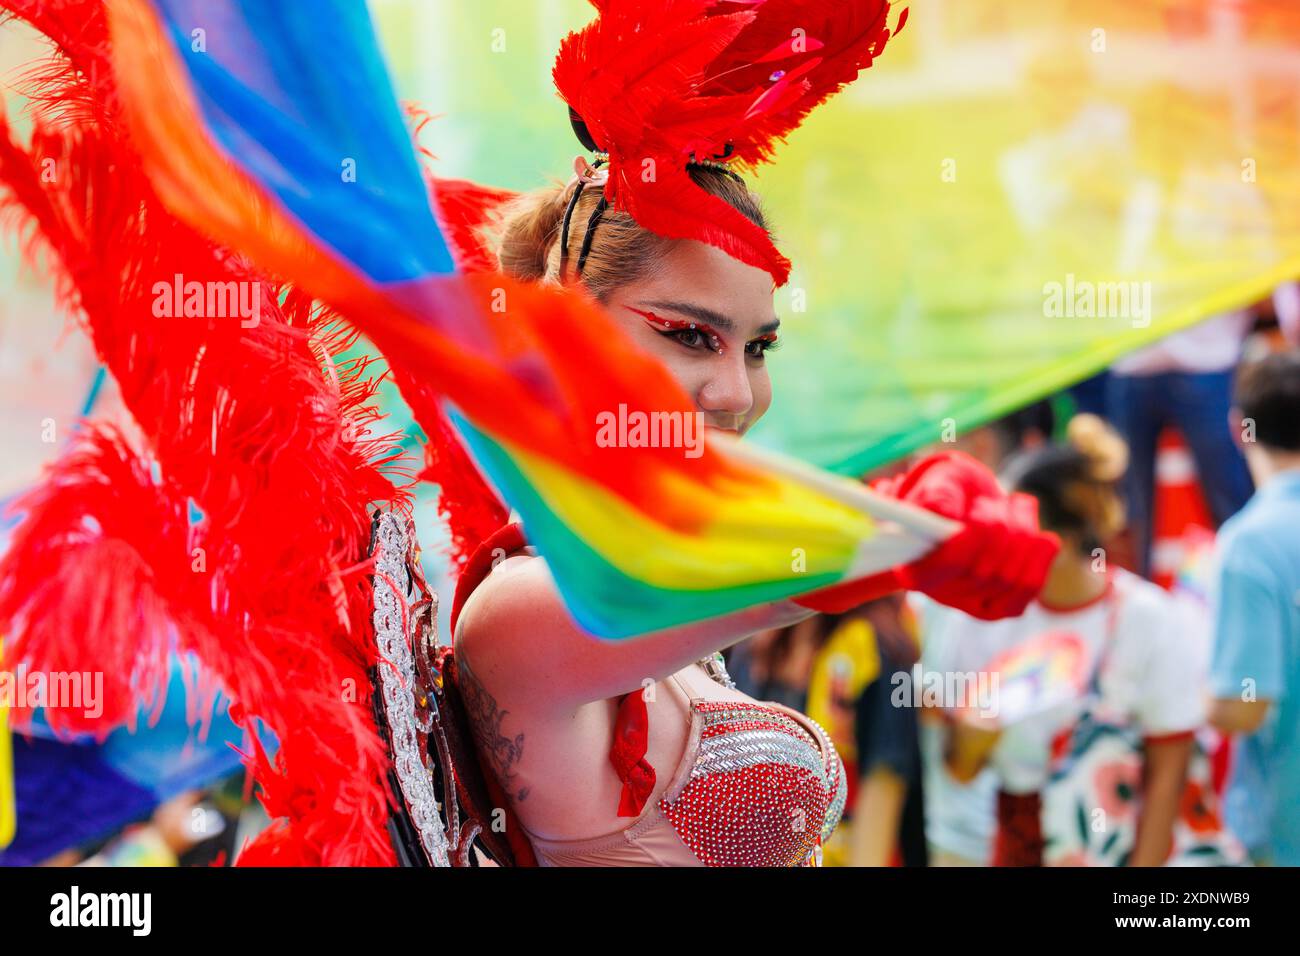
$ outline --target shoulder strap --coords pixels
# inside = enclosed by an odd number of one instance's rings
[[[1106,615],[1103,640],[1091,673],[1089,683],[1089,691],[1100,698],[1100,677],[1110,657],[1118,630],[1118,620],[1122,599],[1119,586],[1113,575],[1107,578],[1107,590],[1103,599],[1106,607]]]

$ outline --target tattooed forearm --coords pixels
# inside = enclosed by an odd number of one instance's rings
[[[522,758],[525,734],[519,733],[512,738],[506,736],[501,729],[502,722],[509,712],[501,709],[495,699],[477,679],[464,656],[457,652],[456,659],[461,693],[476,743],[491,765],[499,783],[507,795],[521,803],[529,795],[527,786],[514,791],[518,783],[516,769]]]

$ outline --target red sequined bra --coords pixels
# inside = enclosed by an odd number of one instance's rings
[[[782,866],[820,863],[820,846],[828,839],[843,814],[846,792],[843,765],[828,735],[810,718],[804,726],[794,711],[756,702],[694,701],[693,713],[703,721],[686,785],[660,801],[659,808],[695,856],[706,865]]]
[[[656,774],[645,760],[646,716],[640,693],[628,695],[620,704],[611,757],[625,784],[622,811],[635,810],[637,819],[624,829],[600,837],[578,840],[550,840],[526,831],[539,864],[555,866],[632,865],[786,866],[819,865],[822,845],[840,821],[848,792],[843,764],[828,734],[813,720],[777,702],[707,700],[691,693],[674,674],[664,685],[675,687],[688,704],[692,724],[685,751],[659,801],[646,805]],[[453,616],[488,570],[477,558],[490,549],[499,558],[523,545],[520,531],[504,529],[489,540],[471,560],[458,586]]]
[[[620,865],[801,866],[820,865],[821,847],[840,820],[847,795],[843,764],[826,732],[812,720],[778,703],[719,701],[690,698],[692,726],[686,750],[663,796],[627,828],[602,837],[580,840],[548,840],[529,834],[535,855],[541,865],[564,866]],[[674,676],[669,680],[688,696],[685,686]]]

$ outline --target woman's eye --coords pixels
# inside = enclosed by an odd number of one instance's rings
[[[683,329],[673,333],[679,342],[684,345],[694,348],[705,344],[704,335],[697,329]]]
[[[746,351],[751,357],[762,359],[768,351],[774,350],[777,346],[777,340],[773,339],[756,339],[747,344]]]
[[[695,350],[703,348],[713,352],[722,352],[722,344],[718,336],[702,328],[694,327],[670,330],[662,330],[661,333],[674,339],[685,347]]]

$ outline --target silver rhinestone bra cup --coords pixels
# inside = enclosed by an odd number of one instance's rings
[[[432,866],[450,866],[449,852],[453,850],[443,818],[442,807],[435,795],[431,767],[422,744],[435,729],[429,708],[436,706],[431,694],[418,690],[429,675],[418,675],[411,641],[417,642],[421,653],[436,642],[437,596],[429,591],[417,569],[412,570],[413,542],[408,519],[401,519],[387,512],[377,518],[374,546],[374,625],[379,659],[377,673],[394,768],[410,819]],[[458,837],[458,826],[453,820],[449,832]],[[454,807],[454,793],[448,801]]]
[[[693,706],[704,722],[699,746],[688,782],[673,800],[661,799],[660,808],[686,844],[703,863],[714,866],[772,866],[815,865],[820,859],[820,847],[840,821],[846,792],[842,763],[828,736],[818,727],[819,740],[789,715],[758,702],[698,701]]]

